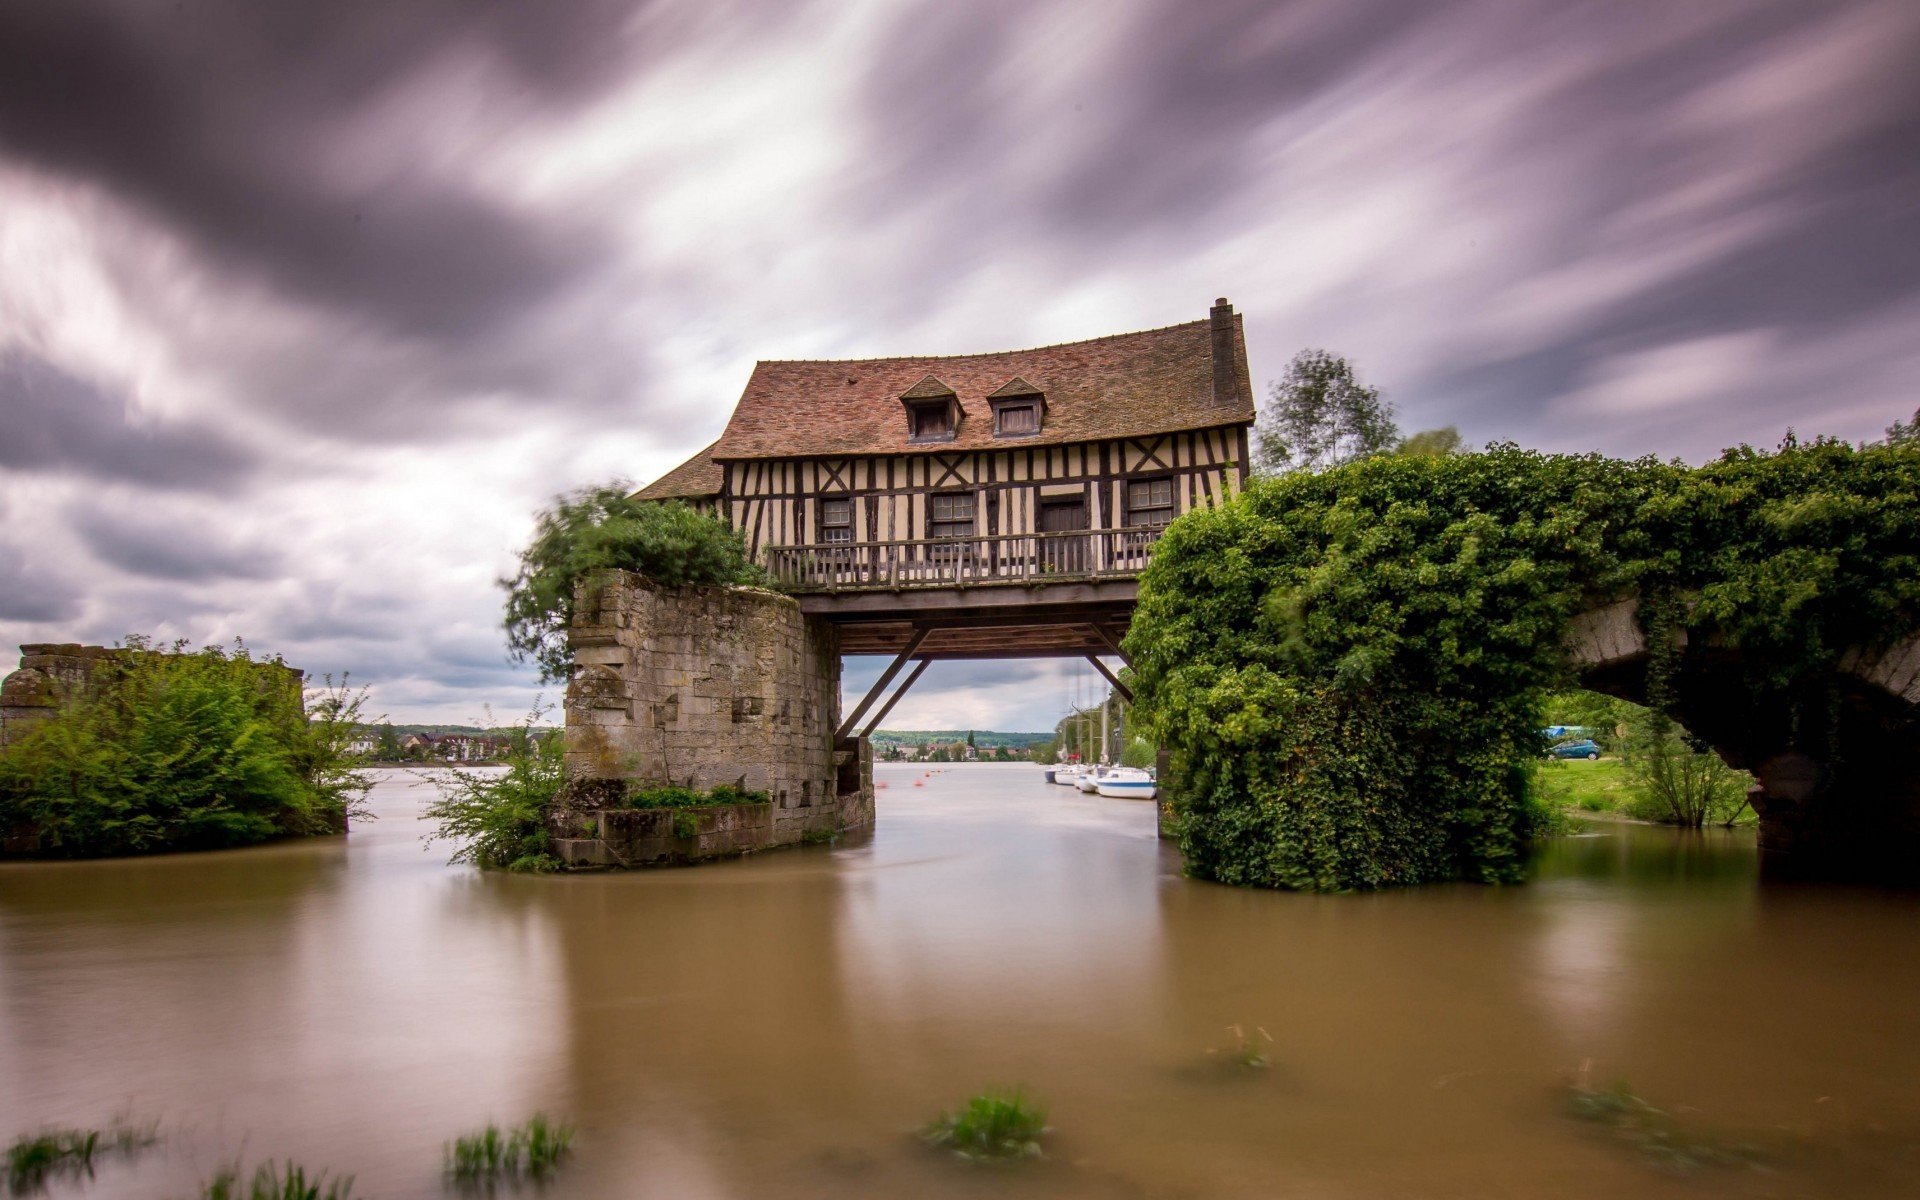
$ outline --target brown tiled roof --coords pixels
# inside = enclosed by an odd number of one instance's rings
[[[757,364],[725,431],[710,452],[716,460],[948,451],[1134,437],[1253,421],[1254,409],[1240,316],[1222,308],[1223,319],[1231,322],[1231,363],[1229,395],[1215,397],[1211,320],[1034,349],[975,355],[827,361],[764,361]],[[924,388],[951,388],[964,414],[953,441],[909,444],[902,398]],[[1027,381],[1045,396],[1048,414],[1038,435],[995,439],[988,396],[1017,380]]]
[[[633,494],[633,499],[654,500],[680,498],[703,498],[717,495],[721,491],[724,475],[723,469],[712,458],[717,442],[712,444],[650,484]]]

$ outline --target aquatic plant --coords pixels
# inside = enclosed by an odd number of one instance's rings
[[[458,1183],[473,1184],[523,1177],[539,1179],[551,1174],[570,1153],[574,1129],[537,1112],[518,1128],[503,1129],[492,1123],[475,1133],[458,1137],[445,1147],[446,1173]]]
[[[1567,1084],[1566,1105],[1572,1117],[1606,1129],[1655,1165],[1672,1170],[1684,1171],[1709,1166],[1753,1166],[1760,1157],[1757,1147],[1746,1141],[1688,1126],[1673,1115],[1654,1106],[1632,1091],[1624,1080],[1605,1088],[1590,1088],[1583,1079]]]
[[[1225,1047],[1208,1050],[1209,1055],[1215,1056],[1221,1061],[1245,1070],[1266,1070],[1272,1065],[1269,1055],[1274,1039],[1264,1028],[1254,1026],[1253,1035],[1249,1035],[1241,1025],[1235,1024],[1225,1028],[1231,1040]]]
[[[563,738],[555,731],[540,728],[537,723],[547,710],[536,702],[523,722],[509,733],[504,772],[449,769],[432,777],[440,797],[426,807],[424,815],[437,825],[426,841],[450,840],[457,846],[448,861],[510,871],[540,873],[557,869],[562,864],[551,851],[551,839],[545,823],[546,813],[566,779]]]
[[[6,1156],[9,1190],[17,1195],[39,1189],[50,1178],[64,1174],[86,1174],[91,1172],[96,1157],[110,1153],[131,1154],[158,1142],[157,1127],[151,1124],[138,1126],[117,1120],[109,1129],[51,1129],[18,1137],[8,1148]]]
[[[353,1176],[342,1176],[329,1180],[325,1169],[310,1178],[305,1167],[289,1160],[283,1165],[269,1161],[259,1165],[243,1188],[240,1166],[237,1162],[220,1170],[202,1186],[201,1200],[353,1200]]]
[[[958,1112],[944,1112],[923,1127],[920,1135],[931,1145],[950,1150],[962,1158],[975,1162],[1002,1161],[1044,1157],[1039,1140],[1047,1131],[1045,1109],[1028,1099],[1022,1090],[990,1090],[971,1097]]]

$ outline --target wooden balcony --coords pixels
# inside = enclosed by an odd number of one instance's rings
[[[1156,527],[1125,529],[766,547],[766,566],[784,588],[797,594],[944,588],[1014,584],[1033,586],[1132,578],[1145,567],[1151,547],[1162,531]]]

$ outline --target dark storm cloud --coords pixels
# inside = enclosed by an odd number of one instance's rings
[[[231,491],[255,468],[254,456],[225,435],[199,422],[133,418],[122,400],[25,352],[0,350],[0,466],[14,471],[74,475],[93,480],[133,482],[168,489]]]
[[[102,561],[138,577],[183,582],[210,582],[222,580],[263,580],[278,577],[284,566],[280,553],[268,547],[250,543],[230,532],[230,523],[219,513],[198,514],[196,519],[154,519],[132,504],[120,503],[105,512],[90,502],[76,506],[68,521],[87,548]]]
[[[24,622],[49,622],[70,620],[79,612],[81,605],[80,589],[69,581],[57,578],[27,559],[17,548],[0,540],[0,620]]]

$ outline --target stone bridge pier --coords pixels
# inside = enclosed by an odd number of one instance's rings
[[[661,861],[685,862],[827,838],[872,823],[871,753],[864,741],[837,744],[841,659],[835,628],[785,596],[750,588],[662,588],[628,572],[606,571],[581,582],[570,637],[574,663],[565,703],[568,784],[548,823],[560,858],[574,866],[632,866]],[[767,804],[695,810],[635,809],[625,802],[630,789],[670,784],[704,791],[726,784],[768,794]]]
[[[1684,645],[1675,682],[1676,718],[1731,766],[1751,772],[1758,781],[1748,795],[1758,816],[1763,868],[1769,877],[1920,882],[1920,633],[1885,650],[1856,648],[1844,654],[1831,678],[1816,682],[1810,710],[1830,714],[1819,731],[1795,730],[1780,706],[1755,695],[1737,649],[1716,645]],[[1569,639],[1570,653],[1585,687],[1637,703],[1646,703],[1648,646],[1632,599],[1590,611],[1575,620]]]

